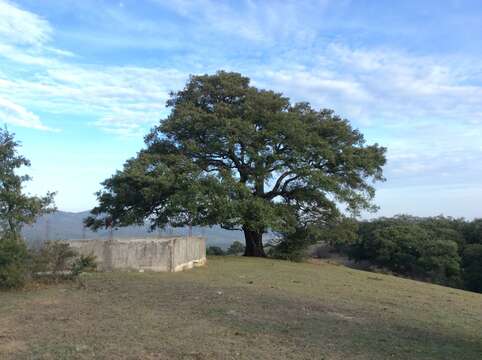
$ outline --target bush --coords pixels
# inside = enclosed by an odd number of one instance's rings
[[[25,244],[14,239],[8,238],[0,239],[0,288],[6,289],[13,288],[17,288],[23,286],[26,280],[28,273],[27,269],[28,267],[28,253]]]
[[[80,255],[66,243],[58,241],[48,241],[38,250],[32,253],[32,271],[34,276],[45,279],[57,281],[60,279],[73,279],[77,277],[84,271],[91,271],[96,269],[95,257],[91,255],[90,256]]]
[[[471,244],[467,245],[463,252],[463,266],[464,282],[467,289],[473,291],[482,292],[482,244]]]
[[[299,246],[301,244],[295,241],[290,241],[285,238],[283,241],[275,241],[269,249],[268,252],[268,256],[277,259],[299,262],[303,261],[307,256],[306,245]]]
[[[67,272],[71,270],[71,267],[77,254],[70,246],[69,244],[58,241],[46,241],[39,250],[33,253],[33,273],[48,273],[53,275],[54,277],[63,272]]]
[[[0,289],[18,288],[24,285],[28,278],[34,277],[57,281],[60,279],[75,279],[83,272],[88,271],[92,271],[96,269],[95,257],[91,255],[89,256],[80,255],[66,243],[55,241],[46,242],[40,249],[28,251],[25,242],[9,238],[0,239]]]
[[[234,241],[228,249],[226,253],[226,254],[231,255],[238,255],[244,253],[245,249],[245,246],[239,241]]]
[[[273,241],[269,250],[268,255],[273,258],[299,262],[306,258],[308,255],[308,247],[320,240],[320,228],[311,226],[309,227],[299,227],[294,232],[283,234],[282,233],[280,238]]]
[[[343,251],[344,249],[348,248],[355,243],[358,237],[358,223],[355,219],[351,218],[342,217],[329,223],[325,224],[319,228],[319,240],[339,251]]]
[[[216,246],[208,246],[206,250],[206,254],[210,256],[220,256],[225,255],[225,253],[220,247]]]
[[[96,260],[95,256],[91,255],[85,256],[86,255],[81,255],[77,258],[76,258],[72,265],[71,269],[73,277],[79,276],[82,272],[86,272],[95,271],[97,268]]]
[[[350,250],[349,255],[357,261],[367,260],[375,265],[383,267],[397,273],[448,285],[457,286],[461,284],[460,258],[458,251],[457,235],[450,231],[443,231],[440,227],[436,232],[429,226],[404,219],[392,218],[360,223],[358,241]]]
[[[421,275],[433,282],[457,287],[462,285],[460,262],[460,257],[458,253],[458,247],[457,243],[451,240],[436,239],[431,239],[422,245],[421,255],[417,260],[417,265],[421,270]]]

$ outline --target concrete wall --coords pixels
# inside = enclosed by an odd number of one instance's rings
[[[200,237],[171,237],[173,238],[151,239],[125,239],[103,240],[72,240],[67,242],[80,253],[86,255],[95,255],[99,270],[109,271],[116,270],[174,271],[180,271],[202,265],[206,262],[206,246],[205,239]]]

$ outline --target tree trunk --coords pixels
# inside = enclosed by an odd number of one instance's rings
[[[259,257],[266,257],[262,241],[262,237],[263,233],[247,229],[247,228],[243,227],[245,238],[246,245],[245,250],[244,256]]]

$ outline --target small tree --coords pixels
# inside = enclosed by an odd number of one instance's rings
[[[24,157],[17,153],[18,144],[14,139],[14,135],[5,129],[0,129],[0,288],[9,288],[21,286],[27,274],[27,262],[28,258],[27,249],[21,237],[21,229],[23,225],[32,223],[38,215],[53,210],[53,193],[49,193],[44,197],[29,196],[23,193],[22,185],[31,178],[27,175],[19,175],[15,172],[23,166],[29,166],[30,162]]]
[[[482,292],[482,244],[468,244],[464,250],[463,255],[463,267],[464,279],[466,287],[469,290],[478,292]]]
[[[227,253],[229,255],[236,255],[244,253],[245,249],[245,246],[239,241],[234,241],[227,250],[226,254]]]
[[[208,246],[206,250],[206,254],[210,256],[222,256],[226,254],[223,250],[223,249],[217,246]]]
[[[9,237],[0,239],[0,289],[16,288],[22,286],[27,276],[27,270],[28,252],[25,244]]]
[[[30,166],[30,161],[18,154],[17,150],[19,143],[14,140],[14,134],[10,133],[7,129],[0,129],[0,239],[13,239],[19,242],[21,241],[21,229],[24,224],[31,224],[40,215],[54,210],[53,201],[54,193],[47,193],[45,197],[30,196],[23,193],[23,184],[31,179],[29,175],[18,175],[15,171],[24,166]]]
[[[95,229],[105,225],[104,216],[112,217],[114,226],[125,226],[150,221],[152,227],[217,224],[226,229],[243,231],[246,243],[245,256],[265,256],[263,245],[263,234],[270,230],[281,233],[293,233],[304,227],[325,222],[340,215],[339,204],[356,215],[361,209],[371,209],[374,192],[371,181],[382,180],[382,167],[385,163],[385,149],[377,145],[367,145],[362,134],[350,126],[349,122],[327,109],[315,110],[307,103],[291,104],[288,98],[276,92],[258,89],[250,85],[249,79],[238,74],[221,71],[214,75],[192,76],[184,89],[172,95],[167,104],[172,110],[170,115],[145,138],[146,148],[126,163],[123,169],[103,183],[104,189],[98,193],[99,206],[94,209],[85,224]]]

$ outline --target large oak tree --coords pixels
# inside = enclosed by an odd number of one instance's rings
[[[239,74],[220,71],[214,75],[192,76],[183,90],[172,94],[167,106],[171,109],[171,114],[145,137],[146,148],[127,161],[122,170],[103,182],[103,188],[98,194],[99,203],[85,223],[93,229],[108,225],[116,227],[150,222],[152,227],[219,224],[222,228],[243,231],[246,243],[245,256],[265,256],[262,240],[263,234],[270,230],[287,234],[310,224],[327,222],[340,216],[341,207],[356,214],[361,210],[371,208],[374,194],[373,181],[383,180],[382,167],[385,163],[385,149],[377,145],[367,145],[362,134],[331,110],[315,110],[307,103],[292,104],[282,94],[252,87],[248,78]]]

